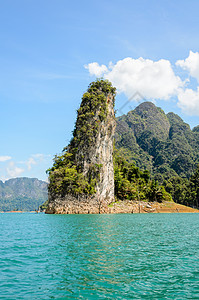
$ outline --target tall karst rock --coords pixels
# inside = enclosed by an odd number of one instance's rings
[[[106,213],[108,204],[114,201],[114,180],[113,157],[113,148],[115,127],[116,127],[114,108],[115,96],[115,88],[112,87],[111,83],[105,80],[97,80],[90,84],[86,93],[83,95],[81,104],[78,113],[72,140],[68,146],[63,150],[62,155],[55,157],[53,166],[49,171],[49,204],[46,213]]]

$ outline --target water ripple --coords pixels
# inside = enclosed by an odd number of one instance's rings
[[[135,215],[131,214],[123,215],[55,215],[33,214],[0,214],[0,221],[0,295],[0,299],[151,299],[199,299],[199,216],[195,214],[165,214]]]

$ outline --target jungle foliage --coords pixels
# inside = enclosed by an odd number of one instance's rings
[[[194,172],[190,177],[189,179],[185,178],[182,178],[178,176],[174,176],[168,179],[167,181],[165,180],[163,184],[164,184],[166,191],[170,193],[175,201],[175,202],[189,206],[197,208],[199,208],[199,165],[198,165]]]
[[[107,114],[107,96],[112,95],[113,106],[116,90],[108,80],[97,79],[89,85],[87,92],[83,95],[80,107],[77,111],[77,118],[74,131],[73,132],[73,137],[69,145],[63,149],[62,155],[55,155],[53,167],[46,171],[49,175],[49,192],[53,195],[58,195],[63,196],[67,193],[75,196],[83,194],[90,195],[94,194],[97,190],[95,189],[99,174],[100,165],[96,164],[90,166],[86,176],[83,173],[83,164],[85,151],[89,151],[95,143],[99,131],[99,127],[102,122],[106,120]]]
[[[162,202],[163,201],[172,201],[172,198],[170,194],[166,192],[164,187],[158,184],[158,182],[150,178],[150,174],[148,170],[142,171],[132,163],[128,163],[119,153],[116,149],[114,156],[114,170],[115,192],[115,197],[120,200],[125,200],[123,199],[131,200],[154,201]]]
[[[151,173],[152,178],[165,188],[172,196],[175,202],[192,206],[196,206],[196,196],[197,192],[196,184],[190,183],[193,179],[194,173],[199,163],[199,125],[192,130],[189,125],[185,123],[179,116],[173,113],[165,114],[163,110],[157,107],[152,102],[144,102],[138,106],[135,110],[131,111],[125,115],[117,118],[116,139],[116,147],[124,156],[127,161],[136,165],[142,170],[149,169]]]

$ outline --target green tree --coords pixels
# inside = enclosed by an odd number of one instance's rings
[[[198,208],[199,206],[199,165],[198,165],[194,173],[190,178],[188,188],[187,194],[187,198],[189,202],[189,204],[193,206]]]

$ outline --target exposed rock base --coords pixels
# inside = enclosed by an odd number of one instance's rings
[[[82,197],[78,199],[78,198],[68,195],[66,195],[65,198],[56,198],[54,201],[50,202],[45,212],[49,214],[94,214],[109,213],[109,209],[108,204],[110,203],[108,199],[104,199],[103,201],[98,201],[100,200],[95,197],[97,196],[89,197]]]
[[[99,206],[95,198],[91,198],[89,199],[82,199],[78,203],[77,199],[68,199],[64,201],[61,199],[57,199],[53,206],[49,205],[48,209],[45,213],[54,214],[111,214],[132,213],[199,213],[199,210],[172,202],[166,202],[162,203],[152,202],[124,201],[116,202],[109,204],[104,202]]]

